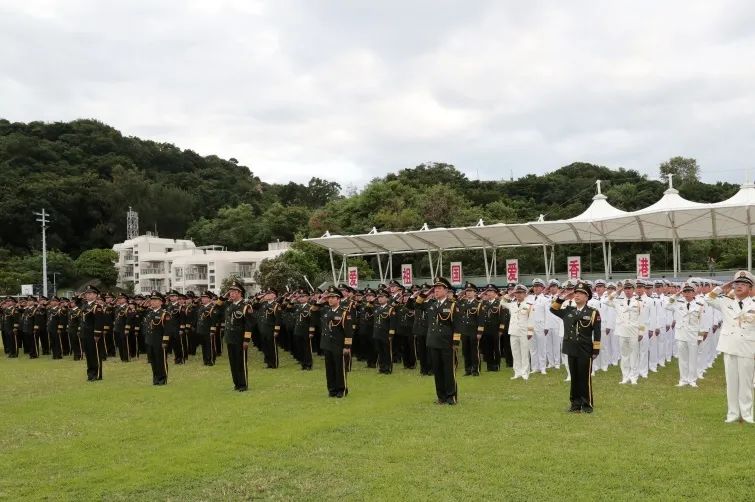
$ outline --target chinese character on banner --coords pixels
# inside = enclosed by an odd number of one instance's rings
[[[462,286],[462,262],[451,262],[450,267],[450,283],[454,286]]]
[[[650,254],[636,254],[636,265],[637,277],[643,279],[649,279],[651,274],[650,258]]]
[[[401,272],[402,284],[404,287],[408,287],[412,286],[413,282],[413,272],[411,264],[401,264]]]
[[[514,283],[518,282],[519,276],[518,259],[506,259],[506,268],[507,282],[514,282]]]
[[[348,267],[347,274],[347,283],[350,287],[354,288],[358,288],[358,267]]]
[[[581,257],[577,256],[571,256],[567,258],[567,271],[569,279],[579,279],[581,275]]]

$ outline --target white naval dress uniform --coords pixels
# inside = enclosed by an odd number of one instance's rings
[[[727,421],[732,422],[741,417],[746,422],[753,423],[753,381],[755,370],[755,302],[750,296],[741,300],[721,295],[722,289],[717,287],[705,297],[708,304],[721,312],[723,322],[716,349],[724,355],[728,410],[727,415]]]

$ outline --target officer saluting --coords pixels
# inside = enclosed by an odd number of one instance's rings
[[[343,295],[337,287],[331,286],[323,295],[329,305],[321,311],[321,348],[324,354],[326,377],[328,392],[330,397],[342,398],[348,394],[348,388],[346,380],[345,357],[350,355],[350,350],[352,343],[353,323],[351,317],[349,306],[340,304]]]
[[[99,347],[100,340],[103,334],[104,323],[103,325],[102,307],[95,301],[99,293],[96,287],[89,285],[84,292],[85,303],[81,307],[79,334],[82,343],[87,365],[87,377],[88,381],[93,381],[102,380],[102,354]]]
[[[590,286],[581,280],[576,286],[574,292],[564,296],[558,296],[552,304],[550,309],[552,313],[563,320],[564,326],[564,334],[562,352],[568,356],[568,363],[572,378],[571,383],[570,396],[571,406],[568,411],[592,413],[593,409],[593,399],[591,382],[592,362],[599,353],[601,336],[601,319],[598,310],[587,305],[587,301],[593,296]],[[573,298],[575,306],[568,306],[562,309],[562,303]]]
[[[428,326],[427,345],[434,376],[437,399],[436,403],[453,405],[457,403],[458,395],[458,389],[455,376],[456,360],[456,347],[460,342],[461,338],[459,321],[460,313],[455,301],[447,298],[451,286],[447,279],[439,277],[434,281],[433,290],[433,298],[427,301],[427,293],[420,293],[415,302],[418,310],[422,310],[426,313]]]
[[[163,308],[164,300],[163,295],[156,291],[153,291],[150,296],[150,308],[145,315],[143,321],[143,329],[147,342],[153,377],[153,385],[167,385],[168,373],[166,351],[170,338],[176,334],[172,332],[175,325],[171,322],[173,313]]]
[[[251,330],[253,323],[251,306],[242,301],[245,294],[245,288],[240,281],[234,280],[228,288],[228,302],[225,307],[224,336],[227,347],[227,352],[235,391],[243,392],[248,390],[248,375],[247,356],[248,346],[252,336]]]

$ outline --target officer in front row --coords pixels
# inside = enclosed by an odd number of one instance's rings
[[[98,289],[92,285],[88,285],[84,293],[85,302],[82,304],[80,318],[79,333],[79,337],[82,344],[87,366],[87,377],[88,381],[95,381],[102,380],[102,367],[103,355],[100,349],[100,342],[104,328],[102,312],[102,306],[97,303],[96,299],[99,293]]]
[[[415,301],[416,308],[425,312],[428,326],[427,339],[427,346],[434,376],[437,399],[436,403],[453,405],[457,403],[458,397],[458,388],[455,375],[457,360],[456,348],[459,344],[461,339],[459,319],[460,315],[456,302],[447,296],[452,287],[446,278],[439,277],[434,281],[433,290],[433,298],[427,299],[429,292],[421,292]]]
[[[321,309],[321,346],[324,356],[327,386],[329,397],[344,398],[348,393],[348,387],[346,379],[345,358],[350,356],[350,351],[352,343],[353,323],[348,305],[341,305],[342,293],[337,287],[331,286],[323,295],[328,304]]]
[[[142,330],[144,333],[153,375],[153,385],[166,385],[168,380],[167,349],[171,337],[176,335],[171,312],[163,308],[165,297],[160,293],[154,290],[150,296],[150,309],[144,314]]]
[[[231,373],[235,391],[243,392],[248,390],[248,372],[247,359],[248,347],[252,337],[253,315],[251,306],[243,301],[245,294],[245,286],[239,281],[234,279],[228,289],[228,301],[225,306],[223,329]]]
[[[567,356],[571,379],[570,399],[571,405],[568,412],[578,412],[593,413],[593,400],[591,380],[592,368],[592,362],[598,356],[601,345],[601,319],[598,310],[587,305],[587,301],[592,298],[592,292],[590,286],[581,280],[576,286],[573,293],[569,293],[564,296],[559,295],[551,305],[550,311],[555,315],[563,320],[564,332],[562,351]],[[574,299],[574,306],[567,306],[562,309],[562,304],[569,299]]]

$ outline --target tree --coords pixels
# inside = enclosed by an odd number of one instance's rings
[[[305,276],[311,283],[319,273],[318,263],[311,257],[301,251],[295,249],[291,249],[275,258],[263,260],[255,274],[255,280],[263,289],[272,287],[280,292],[306,286]]]
[[[673,175],[677,185],[699,182],[700,168],[695,158],[688,158],[676,156],[665,162],[661,163],[659,167],[661,179],[667,183],[669,175]]]
[[[118,254],[111,249],[91,249],[82,253],[75,261],[76,270],[80,278],[95,278],[101,280],[104,285],[109,286],[114,286],[117,281],[118,275],[114,265],[118,259]]]

